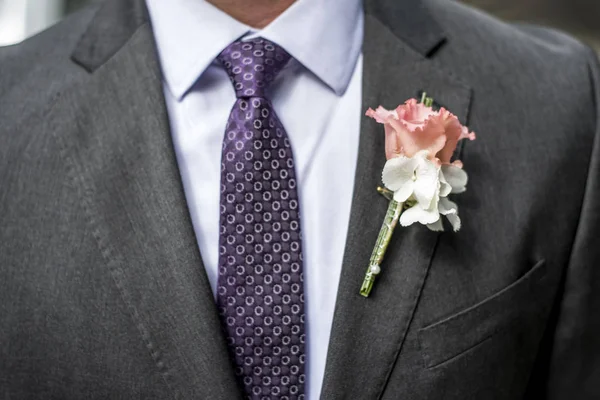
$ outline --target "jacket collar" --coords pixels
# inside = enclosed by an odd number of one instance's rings
[[[149,22],[150,18],[144,0],[106,0],[81,38],[72,55],[73,60],[91,72],[104,63],[121,48],[137,29],[141,25]],[[364,12],[374,17],[395,36],[424,57],[432,56],[445,43],[446,35],[422,0],[365,0],[364,5]],[[350,26],[346,26],[339,32],[353,32]],[[300,55],[296,53],[295,57],[302,59]],[[359,24],[360,20],[350,19]],[[300,0],[297,4],[304,3]]]

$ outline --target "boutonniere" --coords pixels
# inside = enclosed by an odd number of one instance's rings
[[[457,194],[465,191],[468,178],[460,160],[450,161],[459,140],[465,139],[475,140],[475,134],[460,123],[457,117],[444,108],[437,110],[432,109],[433,100],[424,94],[420,102],[413,98],[391,111],[380,106],[375,110],[369,109],[365,114],[385,126],[385,155],[387,160],[382,173],[383,188],[377,190],[390,200],[387,212],[378,236],[360,292],[361,296],[368,297],[372,289],[376,277],[381,271],[381,264],[397,223],[405,227],[419,222],[434,231],[443,231],[442,215],[447,218],[454,231],[458,231],[461,225],[457,205],[447,197],[451,194]]]

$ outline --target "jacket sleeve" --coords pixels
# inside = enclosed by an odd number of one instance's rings
[[[593,138],[592,153],[584,196],[576,234],[572,241],[572,246],[568,264],[565,269],[558,295],[539,350],[536,365],[531,375],[527,398],[560,400],[565,399],[600,399],[600,118],[600,64],[595,53],[589,49],[588,63],[594,102],[592,118],[595,118],[596,128]],[[588,98],[589,88],[581,88]],[[581,107],[591,108],[589,104],[581,104]],[[577,153],[569,157],[578,157]]]

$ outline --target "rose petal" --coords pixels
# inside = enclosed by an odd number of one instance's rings
[[[381,106],[380,106],[375,110],[369,108],[366,113],[366,115],[374,119],[379,123],[385,124],[390,118],[395,119],[399,118],[395,110],[388,110]]]
[[[461,137],[463,131],[463,127],[456,116],[443,108],[440,111],[439,116],[435,119],[436,123],[442,126],[444,131],[444,135],[446,139],[445,145],[436,153],[436,157],[439,158],[442,163],[448,164],[456,148],[457,144]]]
[[[385,139],[385,151],[386,159],[389,160],[400,155],[404,155],[405,151],[400,138],[402,135],[402,133],[399,134],[396,125],[397,121],[391,118],[390,121],[394,121],[394,124],[390,123],[384,123]]]
[[[427,120],[422,128],[417,128],[412,135],[412,145],[415,147],[416,151],[424,150],[428,150],[431,159],[445,147],[447,139],[445,132],[445,127],[437,120],[436,116],[433,116]]]
[[[416,142],[416,136],[405,123],[401,120],[390,119],[386,125],[390,130],[386,129],[386,156],[389,159],[388,153],[393,152],[394,148],[401,148],[401,153],[409,157],[411,157],[424,148],[420,147]],[[393,137],[389,136],[392,132],[396,135]]]
[[[403,125],[398,123],[398,114],[396,110],[388,110],[380,106],[375,110],[370,108],[367,110],[366,115],[374,119],[379,123],[384,124],[385,134],[385,153],[388,160],[403,154],[403,137],[406,142],[408,133]]]
[[[416,99],[409,99],[403,104],[397,107],[396,111],[399,119],[401,119],[414,125],[422,126],[429,117],[433,115],[437,115],[439,113],[431,108],[433,107],[427,107],[423,103],[419,103]]]
[[[443,148],[446,141],[445,128],[442,124],[438,122],[438,112],[434,111],[429,107],[417,103],[413,98],[396,109],[397,119],[389,119],[386,121],[396,134],[397,145],[402,148],[402,153],[410,157],[414,156],[418,151],[428,150],[431,158]]]
[[[459,140],[466,139],[474,140],[476,136],[460,123],[457,117],[444,108],[435,111],[414,99],[410,99],[393,110],[388,110],[380,106],[375,110],[368,108],[366,115],[385,125],[386,134],[385,145],[386,158],[390,159],[399,155],[414,156],[418,151],[427,150],[431,160],[441,164],[449,164]]]
[[[462,131],[459,140],[463,139],[467,139],[471,140],[471,141],[476,139],[476,134],[473,132],[469,132],[468,128],[464,126],[462,126]]]

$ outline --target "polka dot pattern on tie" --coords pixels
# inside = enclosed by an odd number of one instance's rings
[[[246,42],[240,41],[236,41],[230,45],[217,57],[226,70],[231,80],[238,98],[249,97],[266,97],[265,91],[274,80],[282,69],[289,61],[291,57],[287,52],[277,45],[266,40],[258,38]]]
[[[247,399],[303,399],[305,378],[305,325],[301,231],[296,177],[291,143],[266,94],[269,86],[291,57],[278,46],[264,39],[254,39],[246,42],[236,41],[217,57],[231,77],[237,98],[229,118],[223,142],[221,176],[219,272],[217,290],[217,303],[236,373]]]

